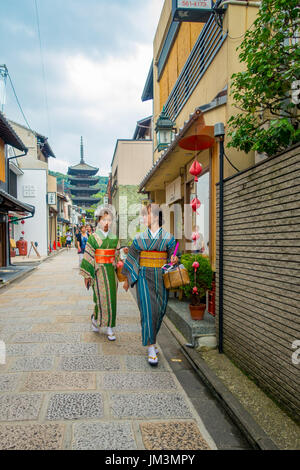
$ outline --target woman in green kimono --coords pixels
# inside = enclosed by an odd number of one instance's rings
[[[117,292],[117,280],[115,270],[115,259],[118,242],[118,238],[109,231],[113,218],[111,211],[106,208],[100,208],[96,211],[97,225],[95,233],[90,236],[86,245],[84,256],[80,268],[80,274],[84,277],[86,289],[89,289],[91,285],[93,289],[94,311],[92,318],[92,328],[94,332],[99,332],[99,328],[103,326],[107,326],[107,334],[110,341],[116,340],[113,330],[116,324]]]

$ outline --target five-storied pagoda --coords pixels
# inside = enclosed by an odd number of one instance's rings
[[[81,159],[80,164],[68,168],[68,177],[70,185],[70,189],[74,203],[78,206],[85,208],[88,208],[92,205],[100,201],[100,199],[95,198],[91,196],[99,192],[99,188],[97,184],[99,181],[99,177],[95,176],[98,173],[99,169],[91,166],[85,163],[84,159],[83,140],[81,136]]]

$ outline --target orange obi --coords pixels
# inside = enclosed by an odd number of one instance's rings
[[[160,268],[165,264],[167,263],[167,252],[149,251],[142,251],[140,254],[140,266],[143,267]]]
[[[116,250],[114,249],[96,249],[95,252],[95,260],[97,264],[110,264],[114,262],[115,260],[115,254]]]

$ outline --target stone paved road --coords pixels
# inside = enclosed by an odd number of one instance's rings
[[[90,317],[92,310],[91,293],[84,290],[82,278],[78,274],[78,259],[74,251],[64,252],[39,266],[33,274],[8,288],[0,290],[0,340],[5,341],[7,355],[5,364],[0,366],[0,449],[94,449],[117,450],[153,449],[190,450],[216,448],[192,404],[175,376],[161,350],[159,368],[153,369],[148,365],[140,337],[139,313],[131,294],[120,290],[118,296],[118,311],[117,342],[109,343],[105,335],[91,332]]]

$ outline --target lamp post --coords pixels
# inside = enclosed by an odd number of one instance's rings
[[[166,114],[165,109],[164,107],[156,123],[155,132],[156,130],[157,138],[157,147],[158,151],[161,151],[165,149],[171,144],[174,126],[175,123],[169,119],[167,115]]]
[[[224,214],[223,210],[224,192],[224,141],[225,131],[223,123],[217,123],[214,128],[214,136],[218,139],[219,143],[219,280],[219,307],[218,311],[219,323],[219,353],[223,353],[223,230]]]

